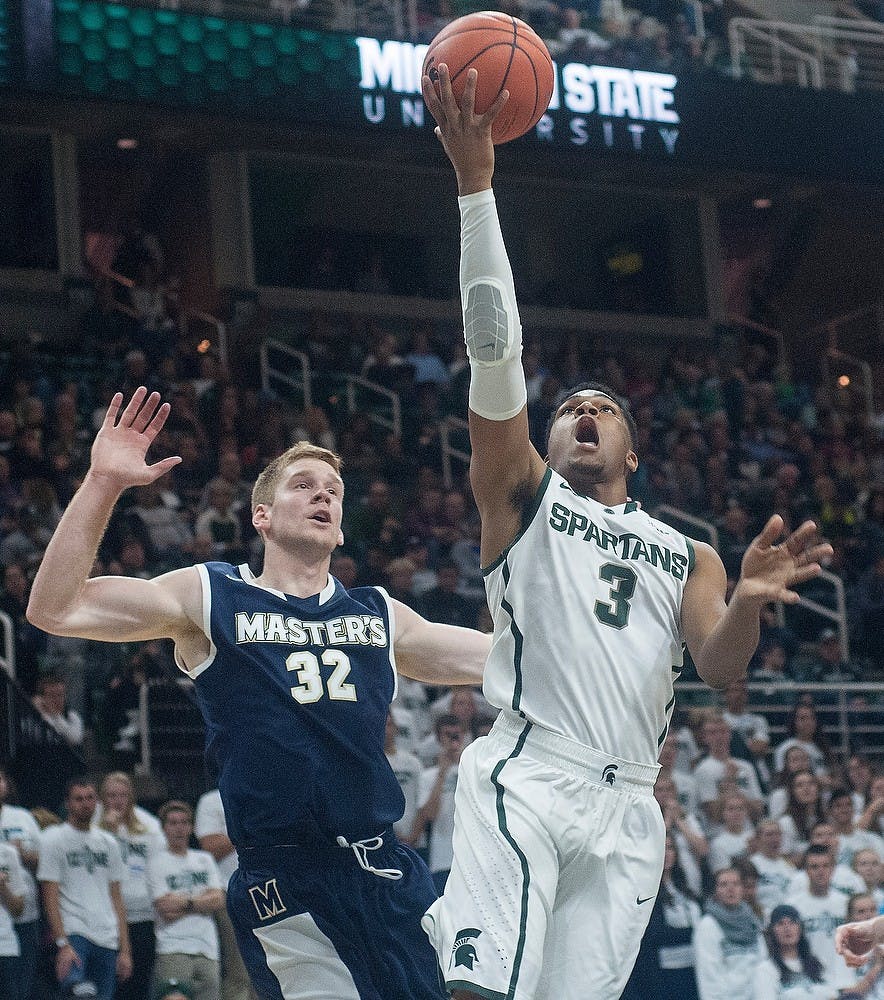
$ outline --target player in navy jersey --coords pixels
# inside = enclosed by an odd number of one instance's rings
[[[176,663],[194,682],[207,730],[207,752],[216,766],[229,834],[239,854],[239,867],[229,881],[228,904],[243,956],[260,997],[275,1000],[427,1000],[441,997],[434,953],[418,922],[435,895],[426,866],[391,833],[405,802],[383,751],[385,720],[396,689],[396,672],[432,684],[479,684],[490,639],[477,631],[429,622],[376,587],[347,590],[328,573],[332,551],[341,543],[343,485],[335,453],[302,442],[269,464],[252,490],[253,523],[266,545],[263,569],[257,578],[245,567],[216,562],[181,569],[150,580],[88,576],[116,500],[127,487],[153,482],[181,460],[171,456],[148,466],[145,454],[170,413],[158,394],[139,387],[124,409],[122,393],[115,394],[93,446],[90,469],[50,542],[33,586],[28,619],[47,632],[110,641],[174,639]]]

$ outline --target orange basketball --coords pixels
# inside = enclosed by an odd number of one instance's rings
[[[466,81],[467,71],[472,67],[478,71],[475,109],[480,115],[489,108],[504,88],[510,91],[510,96],[491,128],[494,144],[501,144],[523,135],[536,124],[547,109],[554,88],[554,66],[546,45],[530,26],[522,20],[500,12],[490,11],[470,14],[455,20],[442,29],[430,43],[422,68],[438,88],[438,64],[445,62],[449,68],[454,96],[460,102]]]

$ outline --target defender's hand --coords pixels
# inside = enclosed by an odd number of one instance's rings
[[[134,485],[143,485],[153,482],[180,462],[181,458],[177,456],[168,457],[152,465],[146,463],[145,456],[150,446],[163,427],[170,412],[170,404],[160,402],[160,395],[156,391],[149,394],[145,387],[139,387],[120,414],[124,395],[118,392],[112,398],[105,418],[92,446],[89,475],[111,482],[121,490]]]

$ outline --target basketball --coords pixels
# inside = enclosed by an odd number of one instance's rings
[[[469,68],[474,68],[478,71],[475,111],[482,115],[506,88],[511,95],[492,125],[492,139],[495,144],[505,143],[526,133],[537,123],[547,108],[554,89],[554,66],[545,43],[527,23],[515,17],[496,11],[469,14],[455,20],[442,29],[430,43],[422,69],[438,89],[438,64],[445,63],[449,68],[453,94],[460,104]]]

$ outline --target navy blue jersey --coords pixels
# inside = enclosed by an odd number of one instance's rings
[[[334,578],[321,594],[303,600],[258,586],[248,568],[212,562],[198,566],[203,582],[204,629],[213,646],[207,661],[191,671],[206,727],[206,754],[218,769],[218,782],[230,838],[237,848],[332,842],[340,835],[352,841],[377,835],[403,816],[404,797],[383,751],[385,722],[396,684],[389,605],[386,596],[373,586],[348,591]]]

